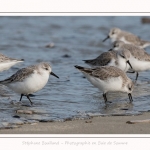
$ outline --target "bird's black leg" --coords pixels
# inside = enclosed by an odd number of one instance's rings
[[[130,102],[132,102],[133,101],[131,93],[128,94]]]
[[[26,96],[29,100],[32,106],[32,104],[33,104],[29,96],[30,95],[26,95]]]
[[[105,103],[110,102],[108,103],[113,103],[111,101],[107,101],[106,93],[103,93],[103,97],[105,101]]]
[[[139,75],[138,71],[136,74],[136,78],[135,80],[136,82]]]
[[[103,94],[103,95],[105,102],[106,103],[110,101],[107,101],[106,93]]]
[[[25,95],[23,94],[21,94],[20,101],[21,101],[23,96]]]
[[[106,93],[103,93],[103,97],[105,101],[106,104],[107,100]]]

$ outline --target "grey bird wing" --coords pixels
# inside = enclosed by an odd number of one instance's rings
[[[150,53],[149,55],[146,51],[143,56],[144,57],[139,56],[138,58],[139,60],[150,61]]]
[[[27,68],[23,68],[19,70],[14,74],[10,77],[4,80],[0,81],[1,84],[6,84],[13,83],[18,81],[21,82],[25,79],[30,75],[33,73],[34,73],[34,66],[31,66]]]
[[[2,54],[0,54],[0,63],[5,61],[5,62],[9,61],[8,62],[11,60],[12,62],[13,60],[16,61],[25,61],[22,59],[19,60],[19,59],[10,58]]]
[[[124,34],[125,39],[130,42],[136,45],[140,46],[145,44],[146,43],[148,42],[143,40],[142,40],[137,36],[133,34],[129,33],[128,34]]]
[[[135,44],[136,45],[141,46],[147,43],[150,43],[149,41],[146,41],[141,39],[137,36],[131,33],[128,33],[124,32],[124,36],[126,40],[131,42]]]
[[[104,67],[99,67],[91,69],[92,68],[86,68],[79,66],[74,66],[82,72],[89,74],[91,76],[98,78],[102,80],[106,80],[111,77],[118,77],[122,74],[123,74],[121,70],[117,68],[112,66]]]
[[[108,67],[102,67],[95,70],[94,69],[91,75],[94,77],[96,77],[102,80],[107,80],[108,78],[115,77],[119,77],[120,75],[118,71],[118,69],[117,69],[112,66]]]
[[[112,58],[116,59],[116,53],[118,52],[114,51],[110,51],[112,52],[105,52],[101,54],[101,55],[96,58],[92,60],[85,60],[84,59],[85,63],[90,64],[94,66],[105,66],[109,64],[107,63],[111,63],[109,62],[113,59]]]
[[[125,35],[125,39],[127,39],[127,40],[132,42],[135,43],[140,43],[141,40],[139,40],[141,39],[136,36],[131,34],[128,36],[129,35]]]
[[[136,59],[146,61],[150,61],[150,54],[149,54],[143,49],[133,45],[127,44],[126,43],[123,47],[123,49],[128,49],[131,53]]]

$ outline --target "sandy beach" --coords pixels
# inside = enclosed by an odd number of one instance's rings
[[[114,116],[98,117],[94,117],[90,119],[82,120],[75,120],[71,121],[59,122],[38,123],[21,125],[19,128],[9,129],[2,129],[0,130],[0,134],[150,134],[150,122],[145,121],[147,122],[137,123],[131,124],[127,123],[128,121],[139,120],[148,120],[150,117],[150,113],[148,112],[146,113],[141,114],[143,115],[131,116]]]

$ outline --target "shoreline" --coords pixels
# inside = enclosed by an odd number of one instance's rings
[[[61,122],[49,122],[43,123],[39,122],[37,123],[20,125],[20,127],[19,128],[7,129],[0,129],[0,134],[150,134],[150,122],[146,122],[131,124],[127,123],[128,121],[137,120],[143,120],[150,119],[150,112],[146,112],[142,114],[134,116],[106,116],[104,117],[100,116],[92,117],[91,119],[77,120]]]

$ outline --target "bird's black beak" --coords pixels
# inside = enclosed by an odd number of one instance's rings
[[[59,78],[57,75],[52,72],[51,73],[49,73],[57,78]]]
[[[110,38],[109,35],[101,42],[104,42],[108,39]]]
[[[131,103],[133,101],[131,93],[128,93],[129,99]]]
[[[129,65],[131,68],[132,69],[134,68],[132,66],[129,61],[130,60],[126,61]]]
[[[107,51],[112,51],[113,49],[112,48]]]

